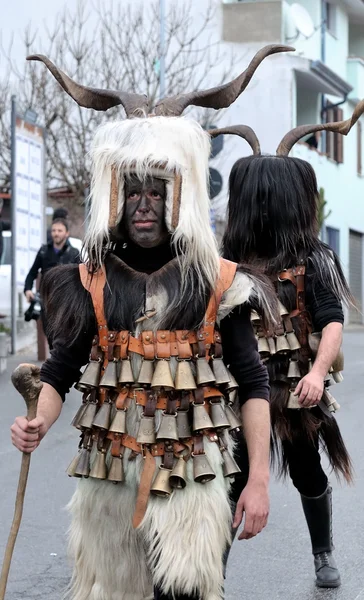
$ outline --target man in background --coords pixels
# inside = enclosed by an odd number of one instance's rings
[[[55,209],[52,218],[52,224],[59,219],[63,219],[67,221],[68,219],[68,210],[65,208],[60,207],[60,208]],[[51,230],[52,232],[52,226],[47,229],[47,243],[51,243],[52,241],[52,235]]]
[[[51,240],[46,244],[42,245],[36,256],[33,264],[25,280],[24,293],[29,303],[35,298],[32,290],[34,281],[37,277],[39,272],[43,275],[50,269],[55,266],[61,264],[80,263],[79,250],[70,245],[69,238],[69,234],[67,221],[62,218],[54,218],[51,229]]]

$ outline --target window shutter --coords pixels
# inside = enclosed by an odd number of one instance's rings
[[[326,133],[326,153],[328,157],[334,159],[334,135],[332,132],[328,131]],[[326,119],[326,123],[333,122],[335,119],[334,109],[328,107],[331,105],[327,103]]]

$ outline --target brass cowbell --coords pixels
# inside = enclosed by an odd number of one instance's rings
[[[282,301],[278,300],[279,310],[280,316],[283,317],[288,316],[289,314],[289,312],[281,302]]]
[[[124,409],[117,409],[115,413],[114,417],[109,428],[109,432],[122,434],[127,432],[126,431],[126,410]]]
[[[287,404],[287,408],[292,409],[301,409],[302,407],[299,402],[298,400],[298,396],[295,395],[295,390],[290,390],[289,396]]]
[[[210,401],[211,414],[211,418],[213,425],[214,429],[221,429],[230,428],[230,423],[228,419],[221,400],[217,402]]]
[[[83,400],[83,401],[72,420],[71,425],[72,426],[79,429],[80,427],[79,423],[87,407],[87,400]]]
[[[263,337],[258,337],[258,351],[262,358],[266,358],[266,357],[270,356],[270,351],[267,339],[266,338],[262,336]]]
[[[67,469],[66,472],[69,477],[74,477],[76,472],[77,465],[79,461],[81,451],[78,452],[78,453],[73,459]]]
[[[177,367],[175,379],[175,390],[192,390],[196,389],[196,383],[192,372],[191,365],[191,360],[179,360],[177,363]]]
[[[163,411],[159,428],[156,437],[156,441],[169,440],[178,441],[177,420],[177,414],[169,414]]]
[[[335,372],[333,372],[331,373],[333,380],[334,378],[335,383],[341,383],[344,379],[344,378],[341,372],[339,371]]]
[[[272,337],[268,337],[268,339],[267,339],[270,355],[272,355],[276,354],[276,346],[275,339]]]
[[[300,349],[302,347],[301,346],[296,335],[294,331],[287,333],[287,340],[291,351],[295,351]]]
[[[224,477],[233,477],[241,473],[241,471],[235,460],[228,450],[224,448],[221,452],[223,460],[223,473]]]
[[[144,359],[142,362],[139,374],[137,380],[138,384],[141,385],[150,385],[152,381],[153,375],[154,365],[154,361],[152,360],[148,360]]]
[[[197,455],[192,454],[193,460],[193,468],[194,480],[199,483],[206,483],[214,479],[216,476],[205,453],[201,454],[195,454]]]
[[[177,410],[177,426],[178,438],[181,439],[186,439],[191,437],[191,430],[189,420],[189,415],[188,411],[183,411],[179,410],[178,412]]]
[[[170,367],[169,361],[161,359],[157,361],[156,366],[153,375],[151,385],[152,389],[158,388],[156,389],[164,388],[166,391],[174,389],[174,384],[171,372]]]
[[[290,351],[291,350],[285,334],[281,334],[283,335],[278,335],[276,338],[276,350],[277,354],[284,354]]]
[[[75,386],[76,389],[83,392],[84,391],[95,388],[99,385],[102,364],[101,361],[90,361],[87,365],[79,381]]]
[[[90,452],[87,448],[82,448],[79,454],[79,460],[78,460],[76,468],[74,470],[74,476],[77,477],[83,477],[87,478],[89,476],[90,472]]]
[[[98,405],[97,400],[93,400],[93,401],[87,403],[86,407],[79,421],[78,426],[79,429],[90,429],[92,426],[93,420],[94,420]]]
[[[117,362],[114,360],[109,362],[103,375],[100,382],[100,387],[110,388],[114,389],[117,388],[118,381],[117,374]]]
[[[207,412],[205,407],[205,403],[197,404],[193,403],[193,431],[195,432],[200,431],[204,429],[214,428],[214,426],[211,419]]]
[[[251,310],[250,316],[250,320],[253,322],[257,322],[261,320],[261,319],[259,315],[255,310]]]
[[[107,479],[115,484],[123,481],[124,479],[123,462],[122,457],[112,457],[108,473]]]
[[[142,415],[139,425],[138,433],[136,439],[138,444],[154,444],[156,441],[155,426],[154,417]]]
[[[297,360],[290,360],[289,365],[287,376],[290,379],[299,379],[301,378],[301,374],[299,366]]]
[[[231,378],[222,358],[212,358],[212,368],[215,380],[216,385],[219,386],[225,385],[229,383]]]
[[[185,461],[182,455],[176,462],[172,471],[169,478],[169,483],[172,488],[176,488],[181,489],[185,488],[187,483],[187,466]]]
[[[133,384],[134,382],[134,378],[131,366],[131,362],[130,359],[125,359],[121,361],[121,366],[119,379],[119,383],[126,385],[127,384]]]
[[[90,472],[90,477],[103,480],[107,478],[106,461],[106,452],[103,448],[101,451],[97,451],[97,453]]]
[[[197,382],[198,385],[209,385],[215,383],[215,378],[214,374],[209,365],[207,360],[203,357],[198,357],[196,362]]]
[[[225,409],[226,415],[230,424],[230,430],[240,430],[242,426],[241,422],[240,421],[231,406],[227,405],[226,404]]]
[[[110,402],[106,400],[101,406],[96,415],[92,423],[93,426],[106,430],[108,430],[110,425],[111,410],[111,406],[112,406]]]
[[[172,489],[169,482],[170,476],[172,471],[170,469],[166,469],[161,465],[158,470],[151,489],[151,493],[157,496],[166,498],[170,496],[172,492]]]
[[[228,369],[229,377],[229,381],[225,388],[224,387],[224,391],[229,393],[230,392],[237,390],[239,387],[239,386],[236,380],[230,371]]]

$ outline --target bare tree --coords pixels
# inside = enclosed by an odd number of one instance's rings
[[[44,27],[41,31],[31,31],[30,26],[24,33],[24,56],[35,53],[43,53],[75,80],[88,86],[146,93],[152,106],[158,98],[160,43],[158,4],[157,0],[146,3],[132,4],[100,0],[92,8],[83,0],[79,0],[75,13],[66,9],[57,16],[53,28]],[[46,127],[47,175],[50,183],[69,187],[81,203],[89,181],[89,167],[88,152],[95,129],[105,119],[122,118],[121,109],[115,108],[102,113],[78,107],[63,91],[44,66],[34,62],[23,63],[21,70],[12,60],[11,51],[6,53],[9,73],[0,87],[0,139],[3,150],[0,165],[0,182],[5,186],[9,185],[10,172],[9,113],[11,92],[16,93],[19,106],[22,111],[32,107],[38,114],[38,123]],[[170,2],[166,20],[165,43],[165,66],[166,96],[211,86],[210,73],[219,71],[217,84],[231,77],[232,55],[227,58],[214,38],[212,28],[215,12],[213,0],[196,24],[196,12],[192,13],[192,0],[181,2]],[[201,122],[206,123],[210,118],[204,110],[197,115]]]

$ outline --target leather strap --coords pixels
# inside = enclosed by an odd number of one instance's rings
[[[220,258],[220,273],[215,292],[211,296],[206,312],[203,328],[205,335],[206,348],[209,348],[213,342],[213,336],[216,320],[218,307],[221,301],[223,295],[231,286],[235,276],[237,267],[237,264],[222,258]]]
[[[155,356],[154,341],[153,331],[143,331],[141,335],[142,335],[142,339],[143,347],[144,358],[147,360],[154,360]]]
[[[156,333],[156,358],[161,359],[169,359],[171,355],[170,348],[170,332],[167,330],[158,330]]]
[[[192,354],[191,345],[189,339],[189,333],[186,329],[181,331],[176,331],[176,338],[178,357],[180,359],[188,359],[192,358]]]
[[[194,435],[193,438],[193,454],[196,455],[200,455],[206,453],[204,452],[203,435]]]
[[[132,523],[134,528],[137,528],[141,523],[145,515],[152,483],[154,476],[156,463],[155,462],[155,458],[146,447],[144,455],[144,464],[139,486],[137,498]]]
[[[93,274],[89,272],[85,264],[80,264],[79,267],[80,279],[83,286],[90,294],[92,299],[95,314],[99,330],[100,340],[100,345],[105,352],[107,349],[107,325],[104,310],[103,292],[106,281],[106,276],[105,272],[102,268]]]

